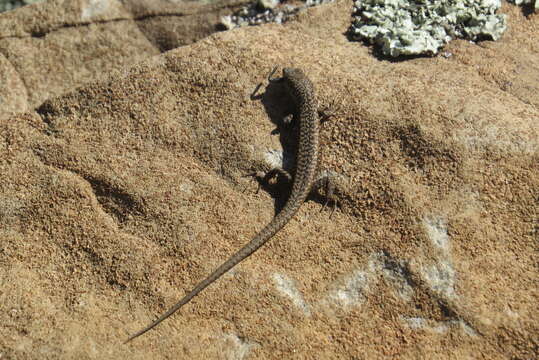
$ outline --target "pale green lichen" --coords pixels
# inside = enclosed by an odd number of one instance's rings
[[[282,24],[294,18],[297,13],[307,8],[329,2],[334,0],[303,0],[290,4],[285,0],[256,0],[248,4],[232,14],[221,17],[220,25],[228,30],[238,27],[260,25],[273,22],[274,23]]]
[[[474,41],[486,38],[494,40],[498,40],[506,29],[506,15],[495,14],[501,5],[501,0],[417,0],[413,1],[399,0],[356,0],[353,24],[350,29],[350,33],[353,38],[364,39],[380,46],[383,54],[395,57],[402,55],[436,54],[440,48],[454,38],[462,38]]]

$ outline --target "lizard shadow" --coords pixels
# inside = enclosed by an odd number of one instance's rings
[[[274,200],[275,214],[279,213],[285,205],[291,193],[293,180],[296,170],[296,162],[299,134],[299,125],[296,105],[285,89],[282,83],[276,82],[271,82],[265,87],[265,91],[259,95],[255,95],[262,84],[256,88],[251,96],[251,100],[260,100],[270,120],[277,127],[271,131],[271,135],[278,135],[282,148],[282,152],[280,158],[280,164],[276,164],[276,167],[280,167],[293,178],[288,178],[279,172],[269,179],[265,179],[257,176],[256,179],[259,183],[259,187],[267,191]],[[315,193],[311,193],[307,200],[313,200],[322,204],[326,203],[325,198]],[[264,169],[259,169],[266,172],[272,170],[270,164]],[[291,114],[292,120],[286,120]]]
[[[263,93],[255,96],[262,85],[262,83],[258,85],[251,96],[251,100],[255,101],[260,100],[270,120],[277,127],[271,131],[271,135],[279,135],[279,140],[282,147],[282,152],[280,156],[276,155],[275,167],[279,167],[286,171],[293,177],[295,174],[295,168],[297,148],[297,141],[299,133],[295,118],[296,113],[295,106],[293,101],[286,92],[282,83],[276,82],[270,82],[265,88]],[[284,206],[290,194],[293,182],[278,174],[270,179],[265,179],[259,176],[254,176],[259,185],[259,189],[262,188],[269,193],[274,200],[275,213],[277,214]],[[294,116],[292,123],[285,123],[285,118],[290,115]],[[265,172],[270,171],[272,166],[268,164],[264,169],[255,169]]]

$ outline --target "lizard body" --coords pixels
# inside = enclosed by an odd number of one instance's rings
[[[296,170],[290,195],[281,211],[247,244],[233,255],[171,308],[151,324],[129,337],[128,342],[150,330],[181,308],[204,289],[257,250],[269,240],[292,219],[306,199],[314,185],[318,165],[319,147],[319,125],[320,121],[317,110],[313,84],[299,68],[283,68],[283,78],[271,79],[275,69],[268,76],[270,82],[282,82],[295,104],[299,123],[299,136],[297,152]]]

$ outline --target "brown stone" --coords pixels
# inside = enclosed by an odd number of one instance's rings
[[[539,164],[538,15],[524,16],[519,8],[505,3],[501,11],[509,15],[509,29],[499,42],[452,41],[445,50],[453,55],[392,62],[375,58],[368,46],[345,39],[350,17],[350,3],[341,1],[303,11],[296,21],[217,33],[191,44],[164,53],[131,21],[106,21],[135,14],[124,4],[88,25],[66,28],[53,21],[43,37],[36,39],[26,25],[12,19],[12,35],[0,36],[0,94],[6,104],[0,125],[0,352],[4,358],[103,358],[402,359],[439,358],[531,359],[537,356],[539,327],[538,298]],[[260,191],[244,174],[267,167],[275,149],[291,152],[289,132],[272,133],[289,104],[278,85],[264,86],[262,100],[250,101],[251,92],[273,66],[301,66],[315,84],[321,104],[334,103],[338,114],[322,127],[322,168],[338,174],[344,184],[339,194],[340,208],[330,217],[321,200],[308,201],[296,217],[268,244],[151,332],[125,346],[127,336],[149,323],[246,242],[273,217],[280,192]],[[63,22],[76,22],[75,4],[65,10]],[[89,46],[76,48],[82,40]]]

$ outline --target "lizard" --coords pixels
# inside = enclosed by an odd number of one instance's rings
[[[270,83],[282,82],[287,93],[292,99],[296,108],[296,117],[294,121],[299,122],[299,136],[296,159],[296,168],[291,191],[287,201],[277,215],[242,248],[234,254],[207,277],[198,284],[178,302],[153,322],[127,339],[126,343],[142,335],[153,328],[172,315],[208,286],[236,265],[247,258],[273,237],[277,233],[293,218],[312,190],[325,185],[327,198],[331,197],[332,190],[326,177],[316,179],[319,156],[319,131],[320,119],[318,113],[313,84],[301,69],[295,68],[284,68],[282,78],[272,78],[277,68],[276,66],[267,76]],[[285,170],[278,168],[270,171],[285,174],[287,178],[293,179]]]

